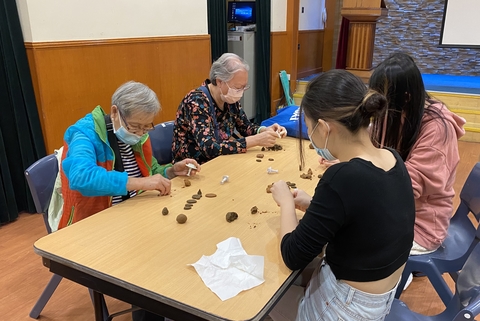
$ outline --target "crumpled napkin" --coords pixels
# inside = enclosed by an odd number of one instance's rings
[[[243,248],[239,239],[234,237],[231,237],[217,244],[217,250],[213,255],[209,256],[204,255],[195,263],[190,265],[194,267],[207,287],[211,289],[222,301],[232,298],[242,291],[250,289],[263,283],[264,260],[264,256],[248,255]]]

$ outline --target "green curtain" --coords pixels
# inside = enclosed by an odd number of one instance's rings
[[[15,220],[21,211],[36,212],[24,175],[24,170],[38,159],[45,156],[45,149],[31,78],[25,47],[15,0],[0,0],[0,223],[6,223]]]
[[[226,20],[227,13],[226,0],[207,0],[208,24],[208,32],[211,38],[211,48],[212,62],[219,58],[220,56],[228,51],[227,32],[227,18]]]
[[[255,87],[256,99],[256,122],[258,123],[270,117],[270,78],[271,38],[271,0],[256,0],[256,26],[255,49],[256,89]]]

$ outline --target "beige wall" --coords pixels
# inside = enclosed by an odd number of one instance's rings
[[[140,1],[130,0],[70,0],[66,1],[50,0],[16,0],[24,36],[26,42],[109,39],[185,35],[203,35],[208,33],[207,16],[207,0],[144,0]]]
[[[286,31],[287,6],[287,0],[271,0],[271,31],[274,32],[282,31]],[[260,1],[262,0],[257,0]]]
[[[319,30],[324,29],[324,23],[323,18],[327,19],[326,18],[325,14],[325,0],[300,0],[299,19],[299,30]],[[304,11],[302,14],[302,7]]]

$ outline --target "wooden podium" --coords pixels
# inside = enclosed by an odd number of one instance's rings
[[[352,73],[360,77],[364,82],[368,82],[372,72],[372,66],[375,37],[376,23],[379,18],[387,15],[387,10],[383,0],[344,0],[341,11],[341,15],[350,21],[348,39],[347,56],[346,69]]]

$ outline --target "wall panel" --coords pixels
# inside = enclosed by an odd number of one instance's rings
[[[286,49],[287,37],[287,32],[272,32],[271,35],[271,100],[271,115],[276,115],[276,107],[278,103],[284,95],[282,86],[280,81],[279,74],[280,70],[287,70],[289,65],[287,47]]]
[[[298,35],[299,47],[297,61],[297,79],[299,79],[322,71],[324,42],[324,30],[300,30]]]
[[[181,100],[188,91],[200,85],[208,76],[210,65],[210,35],[199,35],[197,36],[179,36],[78,41],[44,42],[26,43],[27,53],[32,74],[33,82],[47,150],[49,152],[62,145],[64,133],[67,127],[99,105],[109,112],[111,96],[117,87],[126,81],[133,80],[145,83],[157,93],[162,106],[162,112],[155,118],[155,123],[174,119],[176,110]]]

